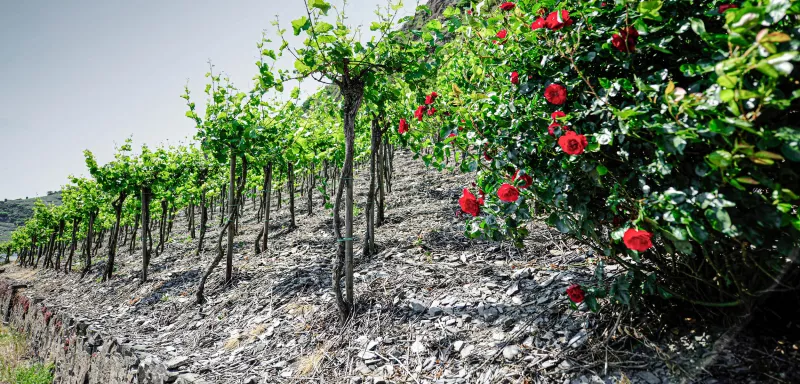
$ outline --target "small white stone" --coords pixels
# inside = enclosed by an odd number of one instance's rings
[[[510,346],[506,346],[503,350],[503,355],[507,360],[511,360],[515,358],[520,352],[520,348],[518,346],[514,345],[508,345]]]
[[[465,358],[471,355],[475,348],[475,346],[473,345],[468,345],[462,348],[460,352],[460,356],[463,358]]]
[[[492,337],[494,340],[501,341],[505,339],[505,333],[500,331],[496,331],[492,333]]]

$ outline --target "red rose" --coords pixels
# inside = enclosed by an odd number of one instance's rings
[[[468,9],[467,12],[468,15],[472,15],[473,13],[474,12],[470,9]]]
[[[496,37],[500,39],[505,39],[507,35],[507,30],[504,29],[497,32]]]
[[[587,139],[584,135],[578,134],[573,131],[568,131],[558,139],[558,143],[564,152],[570,155],[578,155],[584,152],[585,147],[588,145]]]
[[[474,217],[478,215],[480,211],[480,206],[478,201],[475,196],[468,189],[464,188],[461,198],[459,200],[459,204],[463,212],[470,214]]]
[[[511,83],[516,85],[519,84],[519,75],[517,71],[513,71],[510,76],[511,80]]]
[[[566,26],[572,26],[573,20],[569,18],[569,14],[567,10],[563,10],[559,12],[551,12],[547,17],[545,21],[545,25],[548,29],[553,30],[558,30]]]
[[[428,116],[432,116],[434,115],[436,111],[435,107],[431,107],[427,112]]]
[[[415,112],[414,115],[419,121],[422,121],[423,119],[424,113],[426,112],[427,108],[426,106],[422,105],[420,105]]]
[[[626,53],[634,52],[638,39],[639,33],[633,26],[621,29],[619,33],[612,36],[611,44],[621,52]]]
[[[566,88],[562,85],[553,83],[546,87],[545,92],[545,97],[547,101],[553,104],[558,105],[565,104],[567,96],[567,92]]]
[[[516,202],[519,197],[519,191],[513,185],[504,182],[498,190],[498,196],[502,201],[507,202]]]
[[[551,118],[554,120],[556,120],[559,118],[565,117],[566,115],[564,112],[560,111],[556,111],[551,114]]]
[[[721,14],[725,13],[728,10],[734,8],[739,8],[739,6],[735,4],[723,4],[719,6],[718,11]]]
[[[505,2],[501,4],[499,8],[504,11],[509,11],[514,9],[515,8],[515,4],[512,2]]]
[[[435,92],[430,93],[432,94],[427,95],[425,100],[425,104],[428,105],[432,104],[438,96],[439,95]]]
[[[606,2],[601,2],[601,7],[605,7],[607,5]]]
[[[398,133],[403,134],[409,131],[409,125],[405,118],[401,118],[399,124]]]
[[[447,136],[450,137],[456,137],[456,133],[452,132]]]
[[[552,136],[555,136],[555,130],[556,128],[560,128],[561,126],[562,125],[557,122],[554,122],[548,126],[548,134]]]
[[[526,174],[520,176],[519,173],[519,169],[515,174],[513,178],[515,181],[518,180],[522,180],[524,181],[524,185],[523,185],[518,188],[523,189],[527,188],[531,186],[533,181],[532,177],[530,175]]]
[[[581,286],[577,284],[573,284],[567,288],[566,292],[570,300],[575,303],[578,304],[584,301],[585,297],[585,293],[581,287]]]
[[[546,25],[546,20],[540,17],[534,21],[530,26],[531,30],[537,30],[545,27]]]
[[[650,232],[643,230],[638,230],[631,228],[624,233],[623,240],[625,245],[630,249],[636,251],[643,252],[647,250],[652,247],[652,243],[651,239],[652,235]]]

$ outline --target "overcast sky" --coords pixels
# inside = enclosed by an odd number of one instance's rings
[[[89,149],[104,163],[112,158],[115,145],[132,136],[136,146],[146,143],[151,146],[188,142],[195,133],[194,125],[185,115],[185,101],[179,97],[188,79],[194,101],[200,105],[206,100],[203,91],[209,58],[218,70],[226,72],[238,88],[248,90],[256,72],[257,44],[264,29],[275,34],[270,22],[280,15],[282,27],[291,35],[290,21],[306,13],[302,0],[152,0],[128,1],[106,0],[61,0],[17,1],[5,0],[0,2],[0,71],[4,80],[0,85],[0,199],[40,196],[65,184],[69,174],[86,175],[82,150]],[[386,4],[380,0],[349,0],[346,9],[351,25],[364,25],[367,32],[377,6]],[[417,0],[405,0],[401,15],[412,14]],[[294,59],[287,59],[281,65],[290,69]],[[341,7],[341,0],[331,0],[332,4]],[[303,88],[312,89],[309,81]]]

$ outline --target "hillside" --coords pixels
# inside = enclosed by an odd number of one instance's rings
[[[152,260],[150,282],[139,286],[140,253],[120,252],[116,276],[108,283],[98,283],[104,264],[102,248],[89,277],[13,267],[4,275],[30,284],[33,292],[46,299],[46,305],[85,317],[87,322],[112,334],[121,343],[165,361],[181,361],[182,370],[214,383],[272,383],[277,382],[376,383],[400,382],[485,383],[510,382],[608,383],[612,382],[671,383],[688,377],[690,382],[733,382],[761,382],[775,373],[792,382],[790,365],[798,362],[797,353],[774,340],[741,332],[724,339],[724,329],[705,328],[687,318],[676,322],[661,318],[662,326],[652,326],[648,320],[662,317],[654,308],[643,308],[640,321],[629,319],[620,324],[618,314],[607,309],[597,314],[572,310],[564,292],[568,285],[593,281],[596,255],[539,222],[530,226],[531,234],[521,250],[507,244],[466,240],[463,219],[457,216],[457,198],[472,176],[425,169],[407,153],[397,152],[397,176],[387,200],[387,222],[376,231],[380,253],[372,259],[357,259],[355,270],[356,315],[345,326],[339,325],[331,285],[331,260],[334,250],[330,213],[319,205],[320,195],[314,195],[316,213],[309,217],[299,203],[298,228],[289,232],[287,204],[275,213],[269,252],[254,255],[253,244],[259,229],[252,204],[247,203],[241,233],[236,237],[234,283],[223,287],[223,268],[216,269],[207,285],[208,304],[200,306],[193,302],[198,280],[214,255],[218,228],[210,229],[206,248],[199,258],[192,255],[197,241],[188,239],[185,217],[180,217],[166,251]],[[356,173],[357,211],[364,212],[366,174]],[[778,361],[759,351],[785,349],[787,354]],[[619,273],[620,267],[610,262],[604,268],[609,279]],[[356,223],[357,240],[363,237],[363,215]],[[354,255],[361,255],[359,241]]]
[[[0,242],[9,240],[12,232],[19,226],[24,224],[33,214],[33,208],[35,201],[40,200],[47,204],[53,204],[60,205],[62,201],[61,192],[57,191],[44,196],[39,197],[11,200],[4,200],[0,201]]]

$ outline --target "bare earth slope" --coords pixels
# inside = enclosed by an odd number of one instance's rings
[[[757,382],[771,378],[793,381],[781,367],[797,363],[797,351],[761,363],[729,352],[751,344],[739,337],[723,348],[713,343],[718,337],[699,328],[675,330],[656,345],[607,310],[595,315],[570,309],[564,290],[570,283],[588,283],[595,277],[590,252],[564,241],[559,234],[542,225],[534,226],[523,250],[505,244],[468,241],[463,236],[463,221],[455,216],[460,189],[472,181],[469,176],[423,169],[409,154],[397,152],[393,190],[387,197],[387,224],[376,229],[380,254],[370,260],[357,260],[355,283],[358,314],[345,325],[339,324],[331,289],[330,262],[334,252],[330,213],[319,206],[321,196],[315,195],[316,214],[307,217],[304,198],[298,198],[298,229],[286,232],[286,203],[277,214],[269,251],[255,256],[252,245],[259,228],[249,201],[235,252],[235,283],[230,287],[222,287],[223,267],[219,267],[207,284],[208,304],[196,306],[192,299],[199,277],[214,255],[217,228],[209,231],[206,251],[198,258],[192,256],[196,241],[187,239],[185,217],[181,217],[166,252],[152,260],[150,283],[139,286],[140,253],[121,252],[117,274],[109,283],[97,283],[103,261],[99,262],[92,275],[80,280],[77,272],[65,277],[50,271],[29,272],[13,268],[5,274],[31,283],[38,294],[48,298],[49,306],[58,305],[101,326],[116,338],[163,359],[185,358],[184,369],[215,383],[324,382],[440,382],[457,383],[532,382],[585,383],[618,382],[669,383],[688,375],[692,381],[725,382],[734,376],[737,382]],[[364,209],[366,174],[357,174],[356,197],[360,212]],[[363,218],[359,218],[357,234],[363,233]],[[617,266],[609,265],[605,271],[613,276]],[[762,369],[772,361],[775,370]]]

